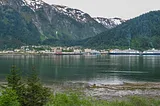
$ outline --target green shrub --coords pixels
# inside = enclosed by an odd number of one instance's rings
[[[14,90],[10,89],[6,89],[4,90],[3,90],[1,95],[0,98],[0,106],[20,106],[20,103],[18,101],[18,96]]]
[[[84,97],[75,93],[67,93],[69,94],[63,93],[58,93],[53,96],[52,97],[50,102],[47,102],[49,103],[45,106],[92,106],[91,99],[87,98]]]
[[[134,105],[132,106],[160,106],[160,100],[155,98],[149,98],[145,97],[147,98],[136,96],[132,96],[134,97],[130,97],[130,103]]]

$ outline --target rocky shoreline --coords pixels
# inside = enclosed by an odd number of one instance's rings
[[[93,97],[95,97],[99,99],[104,99],[108,100],[117,99],[123,99],[128,97],[129,96],[141,96],[145,97],[160,98],[160,83],[156,82],[158,83],[152,82],[148,83],[142,82],[144,83],[137,82],[139,83],[125,83],[118,85],[103,85],[103,84],[100,86],[92,85],[85,91],[87,95],[89,95]]]
[[[97,85],[95,84],[90,84],[82,82],[66,82],[64,83],[58,83],[51,85],[47,85],[55,92],[62,92],[67,90],[71,90],[81,92],[85,94],[87,96],[93,97],[97,99],[108,100],[113,100],[117,99],[119,100],[128,98],[130,96],[140,96],[150,98],[160,98],[160,82],[135,82],[131,83],[125,82],[122,84],[113,85],[109,84],[108,85],[106,84]]]
[[[160,82],[135,82],[129,83],[131,82],[125,82],[122,84],[118,84],[114,85],[110,84],[100,84],[102,85],[91,84],[84,82],[54,82],[51,84],[44,84],[44,86],[51,88],[52,91],[53,89],[53,93],[62,92],[77,92],[82,93],[87,96],[102,100],[122,100],[126,99],[131,96],[139,96],[147,98],[155,98],[160,99]],[[6,82],[1,82],[0,84],[2,85],[6,85]]]

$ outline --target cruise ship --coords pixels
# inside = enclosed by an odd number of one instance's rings
[[[160,55],[160,50],[157,50],[153,48],[154,49],[143,51],[142,55]]]
[[[111,50],[110,49],[109,54],[114,55],[140,55],[141,53],[137,50],[132,49],[128,48],[130,49],[122,50],[117,49]]]

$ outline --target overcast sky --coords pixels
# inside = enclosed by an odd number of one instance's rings
[[[94,16],[107,17],[109,18],[118,17],[126,19],[129,19],[140,15],[149,11],[158,10],[160,10],[160,0],[43,0],[46,2],[50,4],[56,4],[65,5],[70,7],[79,9],[85,12],[90,14],[90,15],[94,17]]]

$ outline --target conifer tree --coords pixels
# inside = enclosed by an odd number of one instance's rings
[[[20,74],[16,68],[17,67],[13,65],[11,69],[10,73],[7,77],[8,85],[10,87],[14,90],[16,90],[22,83],[21,82],[21,78]]]
[[[22,83],[21,74],[19,70],[17,69],[15,65],[13,65],[11,69],[10,73],[7,77],[8,87],[15,91],[18,96],[18,99],[21,104],[24,104],[25,100],[26,90],[24,83]]]
[[[40,81],[40,79],[39,79],[37,74],[35,68],[33,68],[32,71],[31,75],[27,78],[27,86],[26,93],[27,91],[26,96],[26,106],[42,106],[48,102],[50,95],[51,94],[50,89],[49,89],[45,87],[44,88]]]
[[[37,74],[35,68],[33,68],[31,73],[27,79],[26,83],[22,83],[22,81],[21,76],[19,72],[16,68],[16,66],[12,66],[11,72],[10,73],[7,78],[8,83],[8,87],[12,90],[15,91],[18,96],[18,100],[21,105],[22,106],[44,106],[48,101],[50,97],[51,93],[49,88],[43,86],[39,79]]]

